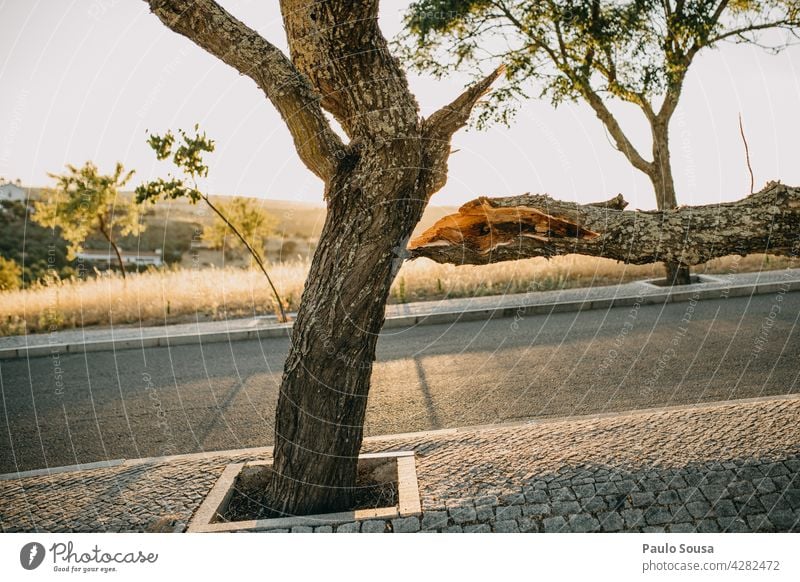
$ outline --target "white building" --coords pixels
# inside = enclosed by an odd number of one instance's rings
[[[27,196],[27,191],[19,185],[9,182],[4,183],[0,183],[0,201],[16,201],[25,203]]]

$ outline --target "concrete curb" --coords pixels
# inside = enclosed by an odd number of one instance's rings
[[[639,283],[648,291],[643,293],[577,301],[551,302],[530,305],[512,304],[490,308],[441,312],[387,317],[383,329],[388,329],[427,325],[445,324],[463,321],[478,321],[499,318],[508,318],[630,306],[638,303],[642,305],[767,294],[800,290],[800,279],[733,286],[727,286],[723,279],[704,275],[701,283],[686,286],[677,291],[669,290],[653,293],[653,289],[663,289],[645,281]],[[292,324],[273,324],[252,329],[229,331],[157,336],[135,339],[106,340],[64,344],[51,344],[12,348],[0,348],[0,360],[113,350],[136,349],[263,339],[291,336]],[[714,285],[698,289],[697,285]]]
[[[712,401],[650,408],[634,409],[561,417],[530,418],[494,424],[464,426],[406,433],[398,433],[386,435],[375,435],[364,437],[363,443],[443,436],[450,436],[465,432],[488,431],[516,427],[569,422],[580,422],[611,418],[616,418],[708,408],[719,408],[734,405],[744,405],[764,402],[800,400],[800,393],[785,394],[732,400]],[[257,459],[272,455],[273,446],[264,446],[238,449],[230,449],[131,459],[118,459],[82,464],[1,474],[0,481],[36,477],[68,472],[75,472],[119,466],[129,467],[215,457],[232,457],[244,455]],[[387,452],[381,454],[398,454]]]

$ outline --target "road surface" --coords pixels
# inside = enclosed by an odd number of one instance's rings
[[[380,338],[367,417],[366,433],[371,435],[504,422],[535,417],[564,416],[790,393],[800,390],[800,292],[776,293],[767,295],[609,309],[386,330]],[[115,459],[271,445],[273,417],[282,367],[289,346],[286,339],[263,340],[90,353],[0,361],[2,408],[0,435],[0,473]]]

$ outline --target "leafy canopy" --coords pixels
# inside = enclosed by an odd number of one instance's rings
[[[46,190],[46,199],[35,203],[34,220],[43,226],[51,228],[61,227],[61,235],[68,243],[68,257],[73,260],[89,236],[99,233],[111,242],[115,236],[131,234],[139,230],[139,218],[138,207],[132,201],[118,195],[120,191],[129,181],[135,172],[126,172],[122,164],[117,162],[114,172],[109,175],[101,174],[96,166],[88,160],[83,167],[67,166],[67,173],[60,175],[48,174],[58,182],[55,188]]]
[[[676,98],[691,62],[699,50],[726,41],[757,44],[769,40],[765,47],[777,51],[797,41],[800,24],[800,1],[791,0],[419,0],[412,3],[405,18],[406,32],[401,38],[401,52],[419,68],[441,75],[457,69],[474,70],[484,62],[495,66],[499,60],[507,65],[507,85],[491,94],[487,110],[481,114],[481,124],[492,118],[507,121],[516,98],[525,97],[530,85],[538,87],[540,97],[548,97],[554,105],[586,97],[591,93],[608,95],[636,104],[654,115],[653,98],[673,93],[672,100]]]

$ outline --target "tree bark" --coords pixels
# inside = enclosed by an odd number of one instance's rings
[[[464,125],[475,104],[503,70],[499,69],[426,120],[420,118],[417,103],[409,89],[404,72],[392,56],[378,26],[378,0],[323,0],[313,3],[296,0],[280,0],[291,59],[212,1],[147,0],[153,12],[168,26],[254,80],[281,113],[305,165],[324,181],[328,212],[303,293],[285,367],[276,412],[273,474],[267,493],[277,514],[307,514],[347,509],[352,501],[375,346],[382,325],[390,286],[406,255],[408,241],[431,195],[445,184],[451,135]],[[322,115],[322,107],[334,116],[350,140],[345,146]]]
[[[443,218],[409,244],[411,258],[425,257],[441,263],[464,264],[485,264],[532,257],[549,257],[570,253],[609,258],[633,264],[646,264],[660,261],[694,265],[732,254],[766,253],[796,256],[800,253],[800,189],[772,182],[761,191],[736,202],[649,212],[621,210],[626,204],[621,196],[604,203],[586,205],[557,201],[545,195],[526,195],[503,198],[479,198],[461,207],[458,213]]]
[[[652,126],[653,152],[653,160],[652,168],[648,175],[653,185],[657,203],[657,209],[662,211],[677,208],[677,201],[670,159],[668,119],[664,119],[660,116],[651,122]],[[691,283],[691,275],[689,266],[680,262],[665,261],[666,284],[670,286],[675,285],[686,285]]]

